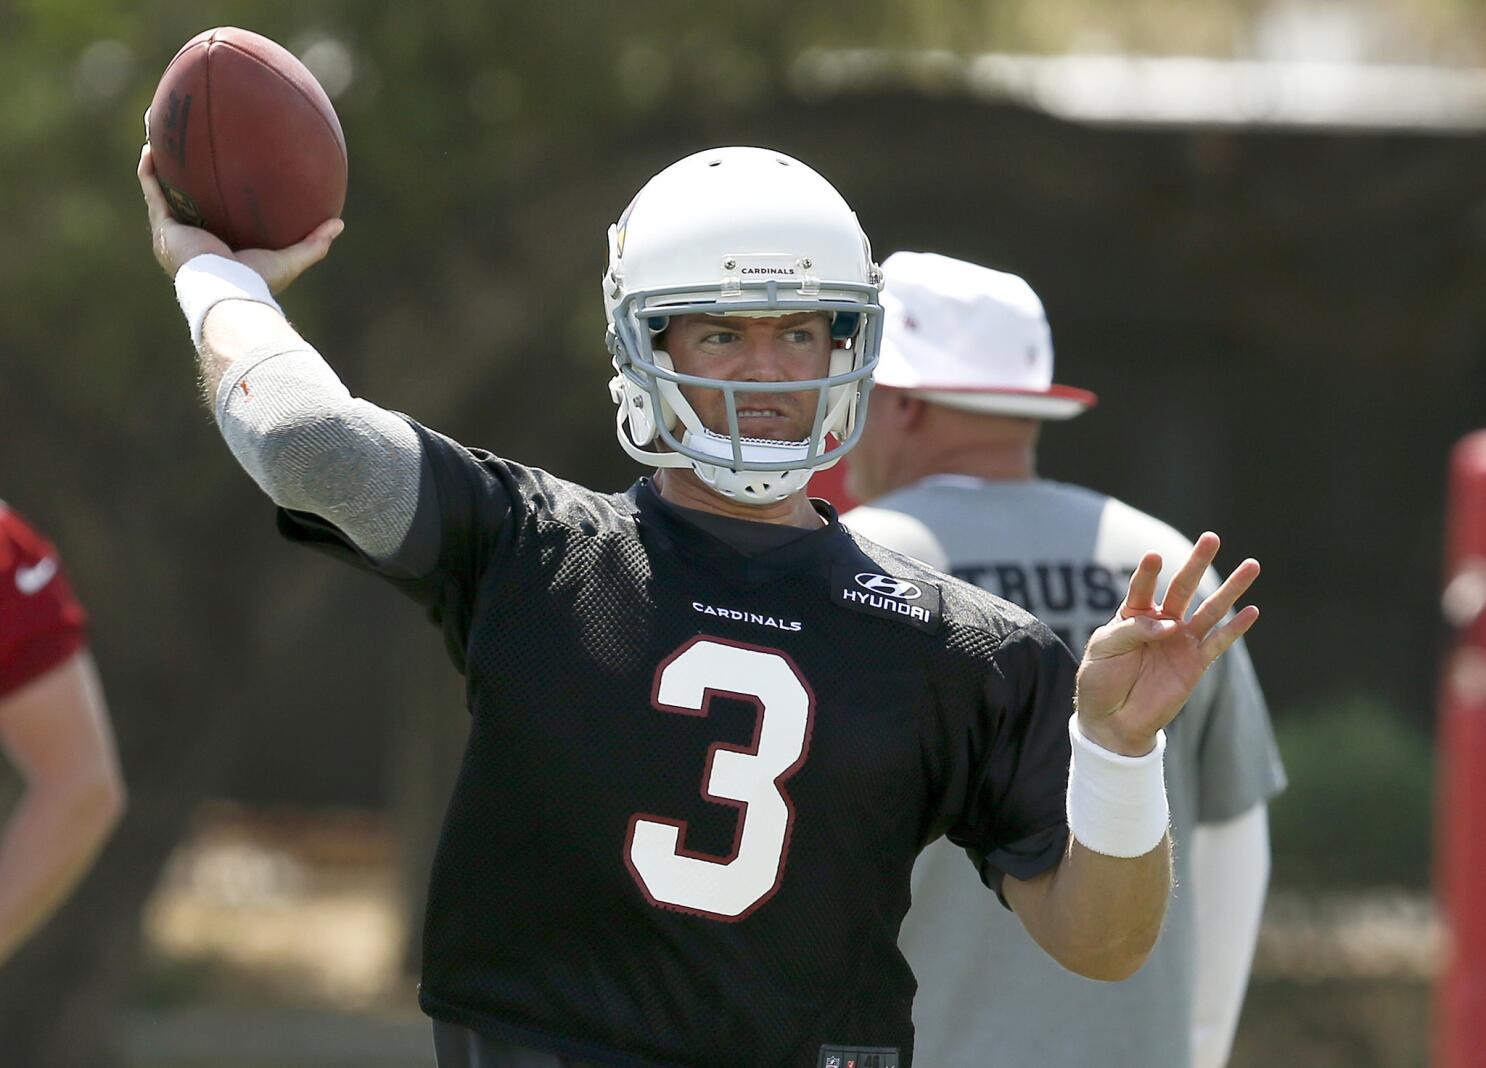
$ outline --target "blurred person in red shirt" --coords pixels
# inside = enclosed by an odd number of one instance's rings
[[[87,643],[84,612],[73,596],[54,547],[0,501],[0,750],[25,781],[24,793],[0,829],[0,964],[54,913],[86,872],[123,812],[126,797],[102,689]]]

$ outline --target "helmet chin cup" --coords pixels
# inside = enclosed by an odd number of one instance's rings
[[[782,501],[805,488],[815,469],[807,468],[784,472],[735,472],[725,468],[693,462],[692,467],[700,479],[713,491],[728,499],[755,506],[764,506]]]
[[[733,470],[733,436],[712,433],[704,426],[698,432],[689,428],[682,441],[689,450],[718,458],[719,462],[709,463],[696,459],[691,459],[691,468],[709,489],[728,499],[751,505],[772,505],[805,488],[814,470],[813,466],[805,466],[804,461],[810,450],[809,441],[764,441],[748,437],[743,442],[743,467]],[[800,461],[802,465],[788,471],[758,471],[749,468],[750,463],[784,463]]]
[[[682,442],[690,449],[717,457],[720,462],[710,463],[694,459],[690,463],[697,476],[711,489],[729,499],[760,506],[778,502],[803,489],[814,470],[813,466],[802,465],[809,452],[809,441],[792,442],[745,439],[742,443],[744,466],[736,471],[731,466],[733,444],[731,436],[717,434],[703,427],[698,433],[688,427]],[[749,470],[749,463],[793,462],[802,462],[801,467],[782,471]]]

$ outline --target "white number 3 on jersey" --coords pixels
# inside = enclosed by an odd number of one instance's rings
[[[782,652],[730,643],[716,638],[697,638],[664,662],[657,671],[653,702],[662,711],[705,718],[711,695],[721,694],[755,702],[759,709],[752,746],[712,745],[702,776],[702,795],[708,800],[740,809],[732,854],[723,858],[685,849],[686,821],[649,814],[631,816],[626,856],[630,871],[651,904],[726,920],[741,920],[775,893],[781,879],[795,811],[781,786],[805,763],[814,711],[814,696],[791,660]]]

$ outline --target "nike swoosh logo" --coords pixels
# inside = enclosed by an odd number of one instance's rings
[[[58,563],[55,557],[48,557],[29,567],[17,567],[15,574],[16,587],[23,595],[30,596],[35,594],[45,587],[58,572]]]

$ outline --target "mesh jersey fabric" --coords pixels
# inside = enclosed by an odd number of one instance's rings
[[[837,521],[758,555],[745,555],[684,519],[643,480],[624,495],[602,494],[454,443],[418,426],[428,486],[414,523],[436,525],[441,549],[435,569],[413,577],[367,559],[325,521],[280,511],[282,532],[386,578],[429,610],[466,680],[472,729],[431,874],[420,1003],[430,1015],[511,1042],[614,1065],[814,1065],[823,1044],[897,1048],[910,1064],[912,978],[894,940],[908,904],[910,867],[923,844],[945,833],[969,853],[987,885],[998,890],[1003,872],[1026,878],[1057,863],[1067,842],[1063,806],[1074,663],[1055,635],[1018,608],[848,533]],[[636,820],[682,825],[679,851],[709,877],[748,840],[745,823],[781,810],[771,795],[736,804],[712,797],[722,761],[761,753],[782,713],[767,697],[712,689],[694,710],[663,706],[657,696],[670,665],[693,646],[742,650],[766,669],[791,672],[808,700],[808,723],[795,762],[771,781],[789,813],[774,886],[739,916],[666,901],[638,872]],[[943,613],[930,629],[850,608],[832,597],[839,568],[940,589]]]
[[[74,597],[54,546],[15,513],[0,502],[0,698],[5,698],[67,659],[86,645],[85,612]]]
[[[727,544],[745,556],[755,556],[780,547],[808,533],[804,528],[751,521],[676,506],[673,511],[692,525],[700,528],[705,533]]]
[[[1134,976],[1115,985],[1083,979],[1055,965],[1010,914],[977,911],[977,887],[954,851],[932,845],[918,860],[913,877],[913,903],[899,940],[920,984],[914,1010],[921,1063],[943,1068],[979,1068],[988,1063],[1082,1064],[1093,1055],[1110,1068],[1182,1068],[1189,1063],[1194,931],[1190,887],[1190,842],[1197,822],[1229,820],[1281,791],[1285,782],[1265,703],[1246,646],[1240,640],[1209,670],[1168,730],[1165,768],[1174,842],[1175,884],[1163,932],[1151,956]],[[1191,543],[1167,524],[1093,490],[1049,481],[988,481],[959,475],[926,478],[845,515],[847,526],[1027,606],[1078,649],[1112,614],[1143,551],[1156,548],[1164,559],[1163,584],[1190,552]],[[1216,588],[1217,576],[1207,575],[1200,597]]]
[[[594,1068],[593,1062],[578,1061],[549,1051],[515,1045],[445,1021],[433,1020],[433,1032],[437,1068]]]

